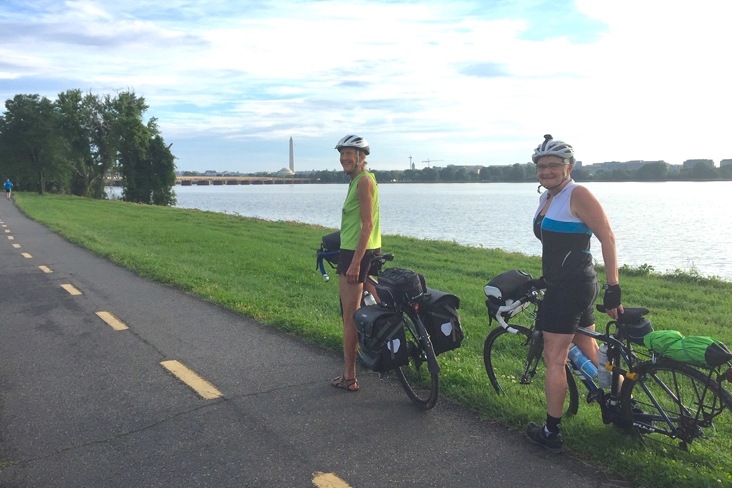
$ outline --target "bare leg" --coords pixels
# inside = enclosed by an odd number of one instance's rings
[[[551,417],[561,418],[563,413],[563,407],[567,389],[567,383],[565,369],[569,348],[574,336],[571,334],[560,334],[544,332],[544,357],[546,369],[545,391],[547,402],[547,412]]]
[[[585,356],[591,360],[593,364],[597,367],[599,363],[598,360],[599,348],[595,339],[580,333],[575,334],[572,342],[578,346]],[[593,325],[586,328],[589,330],[595,331],[595,325]]]
[[[353,316],[360,306],[361,299],[363,292],[363,283],[348,283],[346,279],[345,275],[339,275],[339,287],[341,300],[343,308],[343,315],[344,333],[343,337],[345,369],[344,374],[345,379],[352,379],[356,377],[356,355],[358,348],[358,337]]]

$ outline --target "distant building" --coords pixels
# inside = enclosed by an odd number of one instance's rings
[[[686,168],[692,168],[696,166],[698,164],[705,164],[711,167],[714,167],[714,161],[710,159],[688,159],[690,160],[685,160],[683,163],[683,167]]]
[[[732,165],[732,159],[724,159],[720,160],[720,168],[725,166]]]
[[[632,171],[637,170],[647,164],[658,163],[665,163],[665,161],[656,161],[634,160],[630,160],[632,161],[620,162],[615,161],[599,163],[588,165],[583,168],[593,174],[598,171],[602,170],[611,172],[617,169],[618,170]]]
[[[204,176],[217,176],[217,171],[213,170],[208,170],[204,172]]]
[[[483,166],[477,165],[466,166],[464,165],[453,165],[451,164],[446,166],[449,168],[452,168],[457,171],[458,170],[463,169],[468,173],[472,173],[479,174],[482,167]]]
[[[289,168],[282,168],[277,174],[281,176],[294,175],[294,171],[293,171]]]

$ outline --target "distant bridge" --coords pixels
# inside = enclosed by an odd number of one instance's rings
[[[316,178],[271,177],[251,176],[207,176],[200,175],[196,176],[176,176],[175,184],[183,186],[203,186],[254,185],[287,184],[305,184],[316,183],[320,180]],[[107,179],[107,185],[112,186],[119,187],[123,186],[120,178]]]
[[[200,176],[177,176],[174,184],[184,186],[190,186],[194,185],[203,186],[213,185],[217,186],[236,185],[254,185],[277,184],[300,184],[315,183],[319,180],[315,178],[272,177],[248,176]]]

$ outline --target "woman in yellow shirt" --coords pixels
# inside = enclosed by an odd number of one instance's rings
[[[355,135],[347,135],[339,141],[336,147],[340,154],[340,162],[345,173],[349,175],[351,180],[342,212],[340,256],[336,271],[339,277],[339,289],[343,315],[344,333],[344,374],[331,381],[331,385],[349,391],[358,391],[359,387],[356,375],[356,356],[358,348],[358,338],[353,315],[360,306],[366,278],[371,273],[370,262],[373,253],[380,251],[381,243],[378,188],[374,175],[365,170],[366,156],[370,154],[370,148],[367,140]]]

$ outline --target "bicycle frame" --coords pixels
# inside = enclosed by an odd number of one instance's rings
[[[419,302],[415,301],[409,301],[402,306],[401,311],[407,314],[417,328],[417,339],[426,356],[429,372],[433,374],[439,374],[441,369],[435,354],[427,331],[419,316]],[[328,282],[330,278],[324,266],[324,259],[337,255],[340,251],[318,251],[316,259],[316,268],[323,274],[324,281]],[[381,261],[382,266],[384,262],[393,260],[393,254],[388,253],[374,256],[374,261]],[[368,275],[367,280],[372,286],[378,282]]]
[[[633,364],[640,361],[629,346],[625,345],[619,340],[610,334],[610,326],[618,322],[611,321],[607,324],[605,333],[582,328],[578,329],[577,333],[583,334],[608,345],[608,368],[612,374],[612,380],[610,391],[606,392],[593,381],[583,374],[579,375],[581,382],[587,390],[587,403],[595,401],[600,405],[603,420],[605,424],[621,421],[621,413],[618,407],[620,394],[621,376],[633,380],[637,379],[637,375],[631,371]],[[520,382],[524,384],[530,383],[536,371],[543,349],[543,341],[540,341],[541,331],[533,330],[528,355]],[[502,314],[509,314],[523,305],[526,301],[537,302],[537,291],[528,293],[525,299],[517,300],[510,304],[499,307],[496,312],[495,317],[501,327],[514,334],[520,333],[516,325],[507,324]],[[569,357],[567,361],[573,371],[579,371],[578,367]],[[657,402],[655,402],[657,409],[663,414]],[[667,424],[672,427],[670,420],[666,417]],[[620,367],[621,361],[627,369]]]
[[[682,439],[683,443],[690,442],[688,434],[676,426],[683,417],[691,419],[693,425],[710,426],[713,418],[724,410],[725,405],[713,406],[711,411],[705,412],[702,407],[693,412],[680,401],[672,388],[659,378],[653,375],[638,383],[643,393],[653,407],[654,411],[633,413],[629,418],[620,407],[621,387],[621,378],[626,378],[631,381],[637,381],[639,377],[635,370],[636,366],[644,362],[634,352],[630,341],[626,339],[627,344],[620,340],[616,331],[624,325],[616,320],[610,320],[606,326],[605,333],[581,328],[577,332],[608,345],[608,363],[607,368],[612,374],[610,390],[606,392],[593,381],[582,373],[579,374],[581,382],[587,390],[587,402],[597,401],[601,410],[603,422],[607,424],[612,423],[625,427],[633,427],[645,433],[658,433],[674,439]],[[543,341],[539,340],[542,332],[534,330],[521,382],[530,383],[543,350]],[[522,331],[506,323],[503,314],[509,314],[527,301],[536,302],[536,294],[529,293],[526,297],[498,309],[495,318],[504,329],[516,335]],[[680,414],[670,416],[647,385],[647,381],[653,381],[665,395],[675,400],[681,410]],[[717,382],[732,381],[732,368],[722,372],[719,368],[713,368],[706,374],[707,380],[698,403],[703,404],[713,378],[717,373]],[[569,357],[568,362],[573,371],[580,370]],[[615,334],[611,334],[611,326],[617,327]],[[659,360],[653,353],[652,362]],[[671,364],[676,362],[666,359]],[[527,329],[523,329],[524,335]]]
[[[441,367],[438,362],[426,329],[422,321],[419,316],[419,303],[415,301],[416,302],[409,302],[402,307],[402,311],[407,314],[412,321],[417,327],[418,339],[420,346],[425,353],[427,359],[428,369],[431,374],[439,374],[441,371]]]

